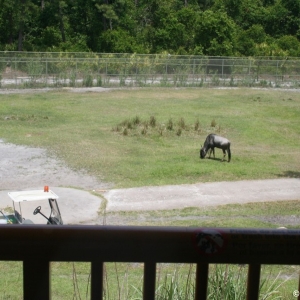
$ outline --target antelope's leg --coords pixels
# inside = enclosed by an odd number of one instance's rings
[[[210,149],[209,152],[209,159],[211,157],[212,149]]]
[[[226,156],[226,151],[223,149],[222,148],[223,152],[223,157],[222,161],[224,161]]]
[[[209,157],[210,159],[212,152],[215,159],[215,152],[214,148],[212,148],[210,150]]]

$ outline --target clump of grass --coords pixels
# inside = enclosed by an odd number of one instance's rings
[[[178,123],[179,128],[184,129],[186,129],[186,123],[184,119],[185,118],[180,118],[179,122]]]
[[[163,133],[165,129],[165,126],[164,125],[160,125],[158,131],[160,136],[163,136]]]
[[[118,126],[120,126],[124,128],[131,129],[133,129],[134,128],[133,121],[129,119],[127,119],[118,124]]]
[[[75,87],[76,85],[76,73],[74,72],[73,71],[70,75],[70,79],[69,83],[70,87]]]
[[[280,287],[290,280],[293,275],[287,276],[288,277],[284,280],[280,280],[281,272],[280,272],[275,276],[271,269],[267,275],[266,273],[266,277],[262,277],[261,279],[260,286],[260,299],[281,299],[285,298],[281,296],[281,292],[279,290]]]
[[[112,128],[112,131],[119,132],[124,135],[129,135],[130,131],[135,131],[130,136],[142,135],[145,136],[146,134],[151,135],[156,135],[157,133],[161,136],[165,136],[167,137],[171,135],[167,134],[164,135],[165,132],[174,132],[177,136],[181,136],[184,132],[188,131],[192,134],[197,134],[202,131],[199,119],[197,119],[193,125],[188,125],[182,116],[175,124],[170,117],[167,123],[159,123],[154,115],[150,116],[149,120],[142,120],[137,114],[135,117],[127,119],[121,122],[116,126]],[[216,126],[216,122],[214,119],[211,123],[211,126],[214,127]],[[217,130],[221,131],[220,125]],[[194,133],[191,129],[195,128],[194,129]]]
[[[149,121],[146,121],[142,123],[144,127],[144,128],[148,129],[149,127]]]
[[[102,78],[99,74],[99,76],[97,76],[97,82],[96,83],[97,87],[101,87],[102,85]]]
[[[133,118],[132,123],[136,126],[140,124],[141,122],[140,118],[137,116]]]
[[[176,132],[177,137],[178,136],[181,136],[182,132],[182,129],[180,128],[178,128]]]
[[[244,266],[224,265],[226,266],[218,265],[212,265],[210,271],[208,290],[208,295],[207,299],[211,300],[224,299],[246,299],[247,274],[245,267]]]
[[[167,127],[166,128],[170,131],[174,130],[173,129],[173,125],[174,127],[172,118],[170,118],[167,124]]]
[[[33,115],[26,115],[28,116],[23,115],[25,116],[20,116],[19,119],[21,121],[36,121],[37,119],[37,117],[36,116],[32,114]]]
[[[151,127],[155,127],[156,125],[156,120],[155,116],[151,116],[150,118],[150,122],[149,123]]]
[[[127,129],[133,129],[134,127],[134,125],[132,121],[130,120],[128,120],[127,125]]]
[[[197,119],[194,125],[194,130],[197,131],[200,129],[200,123],[199,119]]]
[[[142,136],[143,135],[146,135],[147,133],[147,126],[144,126],[141,131]]]
[[[113,126],[112,131],[118,132],[121,132],[122,131],[122,127],[119,125],[118,125],[114,127]]]
[[[190,265],[187,277],[183,272],[176,267],[171,276],[169,274],[165,274],[162,279],[162,283],[159,282],[158,288],[156,290],[156,299],[161,300],[171,299],[174,300],[178,300],[182,299],[191,300],[195,298],[194,291],[194,284],[195,276],[191,276],[193,269],[193,265]]]
[[[214,118],[211,122],[211,127],[216,127],[217,124]]]
[[[92,87],[93,85],[93,78],[91,74],[88,74],[84,77],[83,82],[83,86],[88,87]]]

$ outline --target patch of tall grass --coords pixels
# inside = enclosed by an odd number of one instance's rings
[[[191,300],[195,299],[196,266],[192,264],[158,264],[157,269],[155,299],[160,300]],[[143,300],[143,285],[142,264],[123,264],[109,263],[104,269],[104,292],[103,299],[108,300]],[[247,278],[248,266],[244,265],[218,265],[212,264],[209,269],[209,275],[207,295],[207,300],[218,300],[222,299],[233,300],[237,300],[246,299],[247,287]],[[285,279],[280,278],[281,272],[273,267],[266,272],[263,272],[260,284],[259,295],[259,300],[283,299],[294,288],[287,284],[295,273],[289,276]],[[81,295],[77,287],[78,283],[74,282],[75,275],[73,273],[73,295],[75,295],[75,299],[88,299],[89,283],[89,277],[86,278],[87,289],[82,289]],[[297,277],[294,276],[294,282],[297,283]]]

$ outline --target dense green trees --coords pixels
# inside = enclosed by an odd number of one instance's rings
[[[12,50],[17,51],[75,51],[147,53],[196,54],[223,56],[252,56],[267,55],[300,56],[300,0],[76,0],[0,0],[0,51]]]

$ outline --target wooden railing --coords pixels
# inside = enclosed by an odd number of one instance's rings
[[[85,226],[0,225],[0,260],[16,260],[23,261],[23,292],[25,300],[51,299],[50,283],[50,261],[72,261],[91,262],[91,299],[102,299],[103,289],[103,262],[144,262],[143,300],[150,300],[155,299],[156,263],[196,263],[195,300],[206,299],[207,293],[209,263],[249,264],[248,273],[247,299],[258,299],[261,264],[300,265],[300,230],[231,229],[203,228],[159,227]]]

